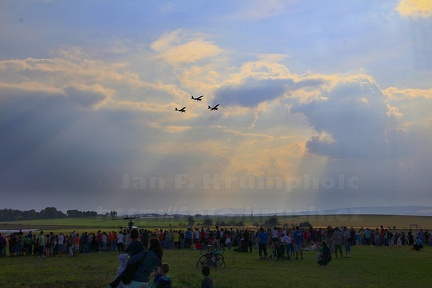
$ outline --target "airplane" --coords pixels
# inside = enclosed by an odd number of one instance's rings
[[[212,110],[210,111],[218,110],[218,108],[219,104],[215,105],[214,107],[208,106],[208,109]]]
[[[191,95],[191,99],[197,101],[201,101],[203,96],[205,95],[198,96],[200,97],[195,97]]]
[[[185,113],[186,111],[186,107],[184,107],[180,109],[176,108],[175,107],[175,111],[182,112],[180,113]]]

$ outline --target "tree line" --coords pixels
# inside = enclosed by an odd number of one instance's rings
[[[58,210],[54,207],[47,207],[38,212],[33,209],[25,211],[18,210],[12,209],[0,209],[0,221],[8,221],[29,220],[47,219],[66,218],[91,217],[97,216],[97,212],[91,211],[67,210],[66,214]]]

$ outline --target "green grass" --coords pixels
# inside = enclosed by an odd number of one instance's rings
[[[280,261],[258,261],[257,250],[252,253],[241,253],[230,251],[225,251],[226,268],[212,269],[211,276],[216,287],[279,287],[283,286],[304,287],[430,287],[430,260],[432,256],[432,248],[426,247],[420,252],[413,251],[408,247],[399,248],[354,246],[351,259],[335,259],[326,267],[322,267],[316,264],[316,252],[304,252],[304,260]],[[105,287],[114,278],[118,265],[116,252],[82,254],[78,257],[72,258],[68,256],[58,257],[51,257],[43,260],[37,257],[0,257],[0,287]],[[200,269],[196,267],[196,261],[200,255],[199,251],[185,250],[165,250],[163,262],[169,263],[171,268],[170,275],[173,281],[174,287],[200,287],[201,276]]]
[[[297,225],[303,222],[309,222],[315,227],[337,226],[378,228],[382,225],[386,228],[395,228],[406,230],[411,228],[415,229],[420,228],[432,230],[432,217],[420,216],[403,216],[381,215],[311,215],[309,216],[278,216],[279,226],[288,225],[288,226]],[[117,219],[113,219],[103,216],[96,217],[52,219],[20,221],[0,222],[0,223],[16,227],[10,229],[16,229],[21,225],[29,227],[43,225],[49,226],[68,226],[67,229],[71,227],[78,229],[104,229],[108,231],[122,227],[127,227],[129,221],[121,218]],[[187,217],[180,217],[178,218],[141,218],[133,220],[134,224],[141,228],[176,228],[178,229],[187,227]],[[250,226],[254,223],[262,224],[270,217],[266,216],[249,216],[227,217],[212,216],[213,223],[219,221],[223,221],[227,223],[243,221],[245,225]],[[194,217],[196,226],[201,226],[206,217]],[[55,231],[62,228],[54,229],[50,227],[50,231]]]

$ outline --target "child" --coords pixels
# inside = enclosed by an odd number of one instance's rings
[[[158,267],[158,268],[156,272],[154,272],[152,276],[154,277],[154,278],[149,288],[171,288],[172,286],[172,281],[170,277],[166,274],[169,272],[169,265],[165,263]]]
[[[121,254],[118,257],[119,264],[120,264],[117,270],[116,279],[126,268],[129,257],[129,255],[125,253]],[[128,286],[122,282],[121,282],[115,287],[118,287],[123,288]]]
[[[213,282],[211,278],[209,277],[210,271],[210,267],[208,266],[203,266],[202,271],[202,273],[204,277],[201,283],[201,288],[213,288]]]

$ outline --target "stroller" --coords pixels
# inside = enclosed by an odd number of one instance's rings
[[[279,260],[283,260],[287,259],[286,254],[285,256],[286,247],[281,241],[277,241],[274,243],[273,256],[273,260],[275,261]]]

